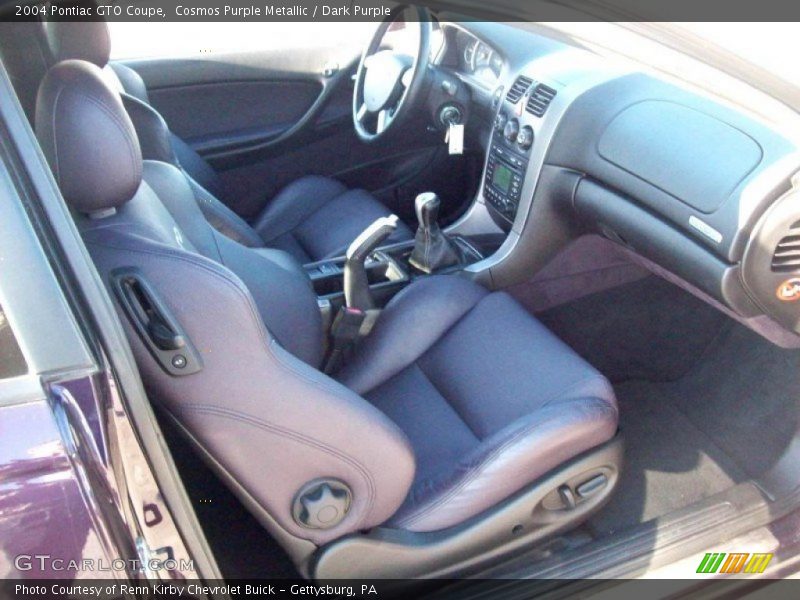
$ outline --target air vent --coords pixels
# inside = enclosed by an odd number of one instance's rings
[[[526,111],[537,117],[542,117],[545,113],[550,103],[556,94],[556,90],[543,84],[538,84],[534,89],[529,98],[526,107]]]
[[[533,80],[524,76],[519,76],[507,93],[506,99],[513,104],[517,103],[527,91],[533,82]]]
[[[773,254],[771,265],[772,272],[786,272],[800,270],[800,220],[791,226],[790,230],[790,234],[782,238],[777,245]]]

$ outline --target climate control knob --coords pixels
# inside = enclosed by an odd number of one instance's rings
[[[502,132],[504,129],[508,119],[507,115],[503,111],[497,114],[494,125],[496,130]]]
[[[532,127],[525,125],[519,132],[517,136],[517,142],[520,148],[524,150],[528,150],[532,146],[534,138],[534,133]]]
[[[503,133],[504,136],[509,142],[514,143],[516,140],[520,129],[519,122],[515,117],[507,122],[504,128]]]

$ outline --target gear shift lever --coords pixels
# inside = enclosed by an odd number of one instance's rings
[[[415,201],[415,208],[419,226],[416,233],[414,249],[409,260],[411,265],[426,273],[431,273],[460,262],[459,254],[452,242],[440,229],[437,219],[441,202],[437,194],[430,192],[419,194]]]

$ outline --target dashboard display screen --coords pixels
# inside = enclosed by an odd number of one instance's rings
[[[497,189],[504,194],[508,193],[511,184],[512,176],[512,171],[508,168],[500,164],[496,164],[492,179],[492,185]]]

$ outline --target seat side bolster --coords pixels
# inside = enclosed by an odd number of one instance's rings
[[[163,162],[178,166],[178,160],[171,144],[171,135],[167,125],[162,116],[149,105],[132,95],[122,92],[120,97],[127,113],[131,120],[138,137],[143,159]]]
[[[486,289],[468,279],[452,276],[434,276],[419,280],[399,293],[385,308],[370,335],[360,347],[356,355],[337,375],[337,379],[359,394],[367,393],[397,374],[417,360],[440,339],[489,293]]]
[[[264,241],[241,217],[192,178],[189,174],[185,173],[187,179],[190,183],[196,200],[207,221],[218,231],[224,235],[245,246],[253,248],[260,248],[264,246]]]
[[[162,116],[149,105],[137,98],[123,92],[120,97],[136,131],[144,160],[165,163],[180,169],[185,179],[189,182],[195,199],[206,220],[216,229],[228,237],[248,247],[261,247],[265,244],[260,237],[246,222],[191,176],[180,162],[174,148],[173,136]]]
[[[572,398],[549,403],[525,418],[516,421],[481,443],[472,453],[457,464],[449,476],[432,485],[418,484],[401,509],[391,521],[392,525],[414,531],[435,531],[458,524],[495,505],[571,459],[610,440],[616,433],[618,421],[617,407],[612,394],[611,398],[589,397]]]
[[[119,62],[109,62],[106,68],[112,70],[116,75],[124,91],[128,94],[136,98],[145,103],[149,104],[149,97],[146,86],[144,81],[137,71]]]
[[[203,446],[257,501],[286,532],[319,545],[351,532],[377,525],[388,519],[403,502],[415,474],[414,454],[406,437],[387,417],[353,392],[300,361],[279,347],[262,324],[256,307],[244,284],[230,271],[202,257],[121,233],[112,240],[108,235],[93,241],[90,231],[85,238],[100,270],[106,277],[113,268],[135,265],[162,298],[201,355],[204,369],[195,374],[174,378],[163,371],[123,317],[143,379],[153,400],[171,412]],[[306,529],[295,523],[290,513],[294,496],[305,483],[318,478],[337,478],[351,487],[354,496],[350,511],[343,521],[329,530]]]

